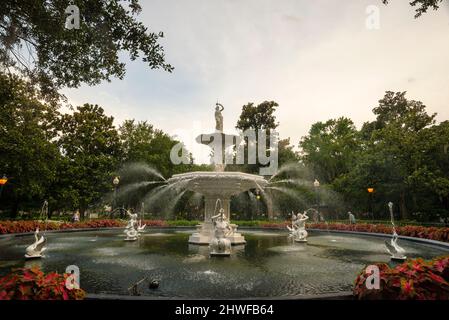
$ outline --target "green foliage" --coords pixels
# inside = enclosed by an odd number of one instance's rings
[[[416,18],[420,17],[423,13],[426,13],[428,9],[438,10],[439,8],[439,4],[444,1],[442,0],[412,0],[411,2],[410,0],[410,5],[414,7],[417,6],[415,17]],[[382,0],[383,4],[388,4],[389,0]]]
[[[343,118],[329,120],[324,123],[320,122],[313,124],[307,136],[300,141],[301,155],[301,159],[306,166],[313,170],[319,179],[323,182],[329,183],[338,177],[350,171],[355,162],[357,152],[360,150],[360,145],[358,133],[351,119]]]
[[[113,118],[105,115],[103,109],[96,105],[86,104],[78,107],[72,114],[64,114],[60,119],[58,126],[60,133],[58,144],[64,156],[58,169],[57,193],[56,198],[63,202],[70,203],[76,208],[80,208],[82,214],[87,209],[88,205],[97,202],[103,194],[111,189],[112,169],[116,167],[121,153],[121,148],[118,133],[113,124]]]
[[[426,107],[422,102],[406,99],[405,92],[392,92],[388,91],[379,102],[379,106],[373,109],[377,120],[364,124],[358,135],[359,146],[350,153],[351,161],[346,160],[342,163],[347,165],[346,169],[339,172],[329,177],[334,190],[340,193],[349,207],[360,211],[368,209],[371,200],[375,216],[387,218],[389,215],[385,204],[390,201],[397,203],[402,218],[406,219],[411,217],[419,220],[433,220],[449,215],[448,175],[447,171],[449,158],[447,154],[449,137],[448,122],[435,125],[434,114],[429,115],[426,111]],[[331,140],[319,140],[313,147],[320,150],[326,150],[322,155],[319,151],[314,158],[305,158],[314,169],[322,167],[323,159],[329,156],[329,151],[337,148],[338,144]],[[375,191],[370,200],[367,187],[373,187]],[[306,144],[307,150],[314,149]],[[324,171],[333,166],[328,165]],[[307,137],[305,141],[313,140]]]
[[[46,1],[23,0],[4,0],[0,9],[0,64],[5,67],[12,67],[18,72],[39,86],[44,96],[48,98],[58,97],[57,90],[64,86],[77,88],[83,83],[94,85],[104,80],[110,81],[111,77],[123,78],[125,74],[125,64],[119,60],[119,53],[124,51],[128,53],[131,60],[141,58],[151,69],[162,68],[170,72],[174,68],[165,62],[163,49],[159,43],[159,35],[148,31],[144,24],[138,20],[137,16],[141,10],[138,0],[124,1],[89,0],[77,1],[52,0]],[[68,16],[65,12],[67,6],[72,4],[77,5],[80,11],[80,29],[65,29],[65,21]]]
[[[53,141],[55,136],[54,123],[57,116],[56,107],[43,104],[39,101],[35,91],[17,77],[0,74],[0,174],[6,174],[9,179],[2,193],[2,202],[11,204],[14,216],[17,212],[22,201],[30,202],[44,198],[56,178],[55,169],[60,157],[57,146]]]

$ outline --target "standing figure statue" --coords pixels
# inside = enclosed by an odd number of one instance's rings
[[[219,214],[211,217],[214,227],[214,237],[211,241],[210,246],[211,251],[210,254],[212,256],[229,256],[231,253],[231,241],[225,237],[231,234],[233,230],[230,225],[224,213],[224,209],[222,207],[219,211]]]
[[[216,104],[215,111],[216,129],[218,131],[223,132],[223,117],[222,112],[224,109],[224,108],[221,104],[217,102]]]
[[[349,222],[349,224],[356,224],[356,220],[354,214],[353,214],[350,212],[348,212]]]
[[[306,230],[305,229],[305,223],[309,218],[306,212],[302,213],[304,214],[298,213],[296,216],[292,211],[292,225],[291,227],[287,226],[287,227],[290,232],[289,237],[293,237],[294,241],[297,242],[307,242],[307,238],[308,234]]]

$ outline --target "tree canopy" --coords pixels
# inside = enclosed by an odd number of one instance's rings
[[[166,63],[163,48],[159,42],[164,33],[152,32],[136,18],[141,10],[138,0],[85,0],[81,1],[57,0],[40,1],[30,0],[5,0],[0,7],[0,64],[6,71],[12,69],[39,86],[43,96],[52,99],[59,98],[57,91],[63,87],[77,88],[82,84],[95,85],[104,80],[110,81],[113,76],[123,80],[125,73],[125,63],[120,60],[120,52],[127,52],[131,60],[140,58],[152,69],[160,68],[170,72],[174,69],[170,64]],[[68,5],[76,5],[79,9],[80,24],[78,29],[66,29],[66,20],[69,15],[65,12]]]

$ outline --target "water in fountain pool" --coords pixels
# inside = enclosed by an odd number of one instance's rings
[[[287,237],[287,232],[253,231],[243,232],[247,241],[245,246],[234,246],[230,258],[209,258],[208,246],[187,245],[188,234],[173,229],[167,230],[148,230],[137,242],[125,243],[119,236],[122,232],[114,230],[94,232],[60,233],[48,233],[48,251],[47,258],[32,262],[23,260],[23,249],[28,245],[32,236],[4,238],[0,240],[0,276],[6,274],[14,267],[30,266],[35,263],[39,264],[43,270],[63,272],[68,265],[75,264],[81,269],[81,287],[91,293],[129,294],[127,290],[132,284],[146,276],[160,281],[160,286],[156,289],[149,289],[147,285],[140,288],[142,295],[168,297],[211,298],[277,297],[297,295],[309,295],[350,290],[357,274],[365,265],[375,262],[383,262],[390,263],[389,255],[385,253],[383,244],[384,238],[354,235],[347,235],[323,232],[310,232],[307,245],[296,243],[292,244]],[[438,247],[403,240],[401,243],[407,251],[410,258],[416,257],[431,258],[449,253]],[[331,238],[338,241],[330,242]]]

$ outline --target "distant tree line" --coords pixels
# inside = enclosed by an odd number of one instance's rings
[[[125,163],[140,162],[156,167],[165,177],[192,169],[194,159],[190,157],[190,164],[173,165],[170,159],[170,150],[178,141],[144,121],[138,122],[131,120],[124,121],[118,128],[114,125],[112,117],[106,115],[103,108],[97,105],[86,104],[77,107],[65,114],[60,112],[58,105],[42,101],[34,87],[15,76],[0,74],[0,175],[8,177],[7,183],[3,186],[0,201],[2,210],[15,217],[19,211],[39,208],[44,200],[48,200],[51,210],[79,210],[83,214],[90,205],[97,205],[105,195],[112,192],[114,187],[112,182]],[[140,179],[150,178],[141,176]]]
[[[343,117],[313,124],[308,134],[300,142],[300,159],[322,182],[328,185],[341,196],[347,209],[360,212],[370,212],[376,218],[389,218],[386,203],[392,200],[396,205],[402,219],[437,220],[449,216],[449,121],[436,123],[434,114],[428,114],[425,106],[421,101],[408,100],[405,92],[394,92],[388,91],[373,110],[376,120],[364,123],[359,131],[351,120]]]

